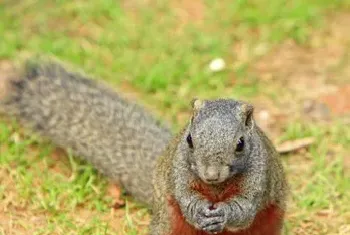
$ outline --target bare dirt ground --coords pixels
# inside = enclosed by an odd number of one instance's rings
[[[275,113],[275,120],[269,120],[272,126],[279,117],[285,121],[296,118],[301,117],[311,120],[321,121],[330,120],[331,117],[338,116],[342,116],[346,119],[346,114],[350,114],[350,95],[349,91],[350,73],[350,34],[346,27],[350,21],[350,15],[344,13],[329,19],[328,25],[325,29],[321,29],[313,34],[307,45],[301,46],[292,41],[286,41],[276,48],[272,49],[267,55],[261,57],[251,67],[251,71],[261,78],[266,84],[266,89],[263,93],[263,95],[277,92],[276,98],[271,99],[267,99],[266,96],[258,98],[256,102],[259,108],[263,108],[270,107],[272,113]],[[271,107],[272,102],[275,107]],[[262,123],[263,126],[267,124]]]

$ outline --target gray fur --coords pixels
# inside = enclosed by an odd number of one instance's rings
[[[159,124],[155,118],[142,108],[124,99],[110,89],[101,84],[97,83],[81,73],[72,72],[60,63],[49,60],[34,59],[27,62],[23,72],[12,78],[6,86],[10,91],[6,97],[0,101],[0,109],[7,114],[16,117],[22,122],[60,146],[72,149],[75,153],[88,161],[101,172],[107,176],[114,182],[121,186],[138,200],[147,204],[151,203],[152,193],[152,171],[155,166],[155,159],[162,153],[172,136],[169,129]]]
[[[277,154],[272,144],[255,123],[253,117],[253,107],[245,102],[220,99],[218,100],[205,101],[199,110],[195,110],[191,121],[177,137],[160,160],[158,166],[160,172],[155,177],[155,198],[153,207],[154,213],[162,215],[152,219],[152,235],[159,234],[167,234],[166,230],[156,229],[158,223],[166,224],[165,220],[171,221],[171,211],[158,202],[167,203],[165,197],[173,197],[179,205],[185,219],[196,228],[212,233],[226,229],[234,231],[248,227],[253,221],[257,213],[269,203],[273,202],[278,205],[281,209],[285,210],[286,184],[283,169]],[[239,175],[243,178],[241,185],[242,193],[226,201],[215,204],[215,209],[209,209],[213,204],[205,199],[196,191],[191,188],[191,183],[200,180],[210,184],[213,190],[219,190],[220,183],[233,178]],[[215,182],[207,182],[206,174],[208,168],[220,175]],[[235,152],[238,139],[243,136],[246,144],[242,152]],[[187,137],[190,133],[192,137],[193,149],[188,143]],[[165,181],[166,185],[159,187]],[[169,225],[166,229],[170,230]]]

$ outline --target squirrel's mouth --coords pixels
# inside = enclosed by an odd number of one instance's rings
[[[203,182],[210,185],[215,185],[223,183],[227,180],[225,177],[225,179],[209,180],[205,178],[200,177]]]

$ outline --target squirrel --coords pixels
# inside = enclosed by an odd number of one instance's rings
[[[281,234],[286,207],[287,185],[285,174],[277,152],[271,142],[256,124],[253,118],[253,106],[245,102],[227,99],[207,100],[194,99],[192,103],[193,114],[189,123],[171,143],[163,155],[159,158],[156,170],[154,174],[154,191],[153,214],[150,227],[152,235],[174,235],[178,234],[193,235],[219,234],[224,235],[276,235]]]
[[[89,162],[100,172],[122,187],[137,200],[151,207],[151,222],[149,228],[151,235],[203,235],[210,234],[233,235],[277,235],[281,233],[286,206],[287,184],[283,168],[278,155],[272,143],[255,123],[253,117],[253,106],[245,102],[229,99],[203,100],[195,99],[192,103],[193,113],[190,122],[177,136],[173,137],[170,127],[158,120],[142,107],[127,100],[105,85],[97,82],[82,72],[74,72],[58,61],[34,58],[27,61],[23,69],[7,77],[0,77],[0,111],[17,119],[25,125],[50,140],[58,146],[69,149]]]

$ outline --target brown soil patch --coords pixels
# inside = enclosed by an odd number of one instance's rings
[[[122,189],[118,186],[114,184],[110,184],[108,188],[108,191],[110,195],[111,195],[114,200],[114,203],[113,208],[115,209],[119,209],[125,206],[125,201],[121,198],[122,194]]]
[[[331,109],[334,114],[350,114],[350,84],[343,87],[337,87],[337,89],[333,92],[324,95],[320,97],[320,101],[324,103]]]
[[[337,89],[337,85],[342,81],[350,82],[350,79],[346,80],[339,73],[350,69],[350,63],[343,62],[345,61],[349,52],[350,40],[350,33],[347,28],[350,21],[350,14],[343,14],[335,15],[330,21],[329,25],[326,29],[320,30],[312,35],[307,46],[298,45],[292,41],[288,41],[279,46],[266,55],[261,58],[252,66],[252,70],[260,77],[263,82],[272,87],[271,89],[280,91],[279,103],[285,103],[292,104],[307,98],[317,98],[318,96],[332,92]]]
[[[205,5],[203,1],[204,0],[197,0],[189,1],[185,0],[182,0],[178,1],[172,1],[173,8],[178,17],[179,21],[181,22],[180,24],[184,25],[188,23],[200,23],[204,20],[205,14]]]
[[[9,92],[9,80],[13,74],[13,66],[11,62],[7,61],[0,61],[0,100],[6,96]]]
[[[257,59],[248,70],[259,78],[263,88],[261,94],[257,98],[253,100],[257,111],[255,116],[259,125],[273,138],[278,137],[287,123],[301,118],[306,121],[330,121],[333,116],[345,116],[349,114],[350,106],[350,56],[350,32],[347,28],[350,21],[350,13],[340,13],[329,18],[327,28],[320,29],[311,35],[307,45],[299,45],[292,41],[287,41],[278,46],[265,55]]]

